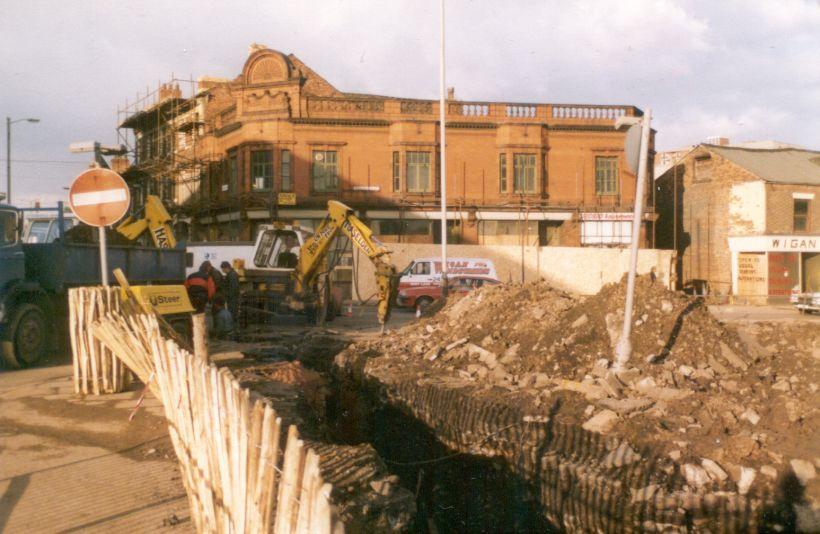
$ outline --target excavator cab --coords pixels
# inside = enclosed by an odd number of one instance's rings
[[[293,269],[297,266],[301,247],[303,243],[304,232],[298,231],[293,227],[288,226],[280,228],[274,228],[263,229],[259,234],[254,256],[254,266],[258,268]]]

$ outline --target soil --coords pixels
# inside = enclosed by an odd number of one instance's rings
[[[535,414],[548,414],[560,421],[585,425],[587,429],[616,436],[671,457],[693,490],[772,491],[784,476],[798,477],[809,503],[820,504],[820,480],[813,474],[820,465],[820,365],[820,331],[815,324],[755,323],[733,327],[717,321],[702,300],[672,292],[647,277],[637,278],[632,334],[633,352],[624,371],[615,372],[611,362],[622,325],[626,281],[605,286],[597,295],[583,298],[560,291],[540,282],[517,286],[506,285],[486,287],[450,302],[432,315],[378,339],[361,342],[347,351],[368,354],[368,368],[426,379],[473,385],[480,395],[521,406]],[[752,484],[748,483],[749,468],[755,470]]]

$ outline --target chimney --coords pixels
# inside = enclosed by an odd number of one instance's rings
[[[455,89],[454,87],[451,87],[447,88],[447,100],[455,100]]]
[[[110,162],[111,169],[119,174],[124,173],[130,167],[130,163],[127,157],[123,156],[113,156]]]

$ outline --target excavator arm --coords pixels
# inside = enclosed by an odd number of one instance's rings
[[[177,243],[170,225],[172,219],[158,197],[154,195],[148,195],[143,211],[143,218],[139,219],[130,216],[117,226],[117,231],[130,240],[136,240],[144,231],[149,230],[155,247],[160,248],[175,248]]]
[[[295,273],[297,293],[303,293],[316,283],[316,278],[322,271],[330,245],[336,235],[341,232],[375,264],[378,292],[378,316],[380,324],[384,325],[389,318],[397,287],[397,272],[390,260],[390,251],[373,236],[371,231],[361,220],[356,217],[353,210],[341,202],[330,200],[328,204],[328,214],[315,233],[303,244]]]

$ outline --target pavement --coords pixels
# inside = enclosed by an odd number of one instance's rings
[[[131,422],[129,418],[141,393],[138,389],[114,395],[82,397],[74,394],[70,365],[56,365],[51,367],[12,371],[0,371],[0,532],[193,532],[187,499],[167,432],[161,404],[149,394]]]
[[[787,323],[796,322],[815,322],[820,324],[820,314],[802,314],[792,305],[745,305],[725,304],[723,305],[710,305],[709,309],[718,320],[725,322],[783,322]]]

